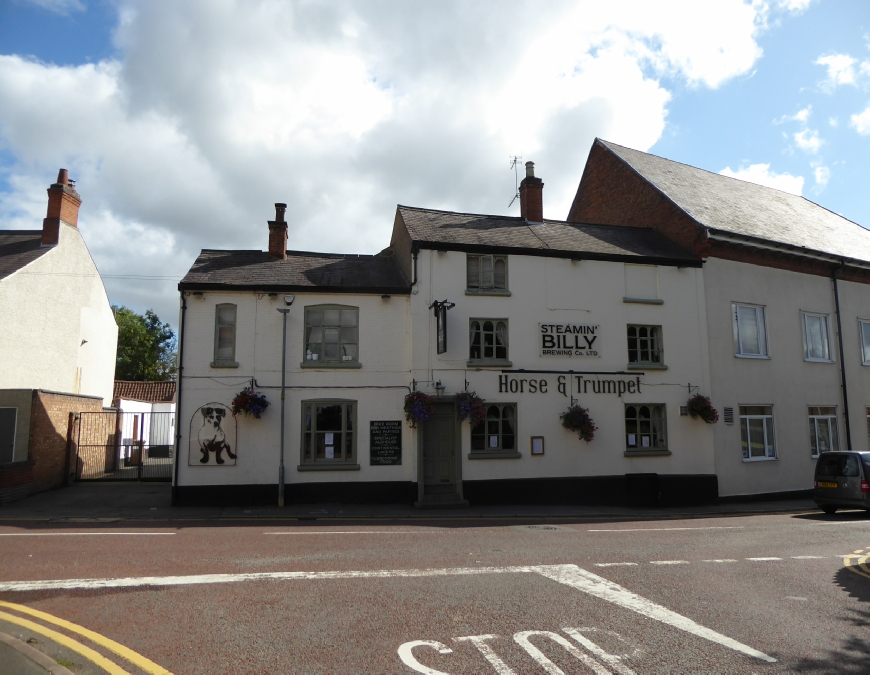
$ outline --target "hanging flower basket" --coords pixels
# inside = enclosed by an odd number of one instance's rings
[[[428,419],[434,411],[434,398],[421,392],[413,392],[405,396],[404,403],[405,416],[411,428],[416,428],[417,424]]]
[[[695,419],[699,418],[708,424],[712,424],[718,422],[719,416],[718,412],[712,405],[710,398],[697,393],[689,399],[687,403],[688,411],[691,417]]]
[[[455,399],[458,405],[459,415],[462,420],[469,419],[472,428],[482,421],[486,418],[485,400],[477,396],[475,392],[463,392],[456,395]]]
[[[594,437],[594,433],[598,428],[590,417],[588,409],[582,407],[578,405],[574,405],[565,412],[560,415],[563,427],[577,433],[580,439],[586,441],[587,443],[592,441]]]
[[[252,416],[257,419],[260,419],[262,414],[270,404],[263,394],[256,393],[252,387],[246,387],[236,395],[232,402],[232,412],[234,416],[240,414],[247,416]]]

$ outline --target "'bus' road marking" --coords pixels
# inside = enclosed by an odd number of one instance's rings
[[[706,530],[739,529],[743,529],[743,526],[712,526],[710,527],[685,527],[663,528],[647,528],[625,529],[589,529],[588,532],[645,532],[668,531]]]
[[[177,534],[174,532],[161,532],[157,533],[153,532],[43,532],[41,533],[0,533],[0,537],[26,537],[30,536],[34,537],[53,536],[171,536]]]
[[[0,582],[0,591],[22,591],[176,586],[263,580],[296,580],[361,579],[411,577],[441,577],[492,574],[535,573],[621,607],[753,657],[770,662],[776,662],[773,658],[703,626],[679,614],[639,596],[616,584],[572,564],[529,566],[390,570],[314,572],[270,572],[151,577],[134,577],[109,579],[69,579],[38,581],[14,581]]]

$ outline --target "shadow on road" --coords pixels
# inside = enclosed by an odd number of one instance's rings
[[[795,514],[790,517],[797,519],[810,521],[837,522],[870,521],[870,512],[863,510],[845,510],[830,515],[822,512],[805,513]]]

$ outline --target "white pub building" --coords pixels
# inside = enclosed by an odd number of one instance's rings
[[[667,505],[707,503],[726,497],[799,495],[812,488],[814,457],[826,449],[867,449],[870,380],[870,233],[807,200],[596,140],[567,222],[543,219],[542,182],[530,162],[521,188],[521,217],[476,215],[398,206],[390,246],[376,256],[287,251],[288,228],[282,203],[269,227],[269,251],[204,250],[181,282],[180,362],[173,500],[177,503],[275,503],[282,488],[285,502],[406,502],[424,506],[529,503]],[[563,426],[560,416],[576,405],[586,409],[596,428],[590,442]],[[271,403],[260,417],[232,413],[232,401],[248,386]],[[431,414],[412,427],[405,415],[405,398],[417,391],[432,397]],[[709,424],[688,414],[689,399],[698,394],[711,398],[720,420]],[[467,391],[483,399],[484,420],[462,420],[457,398]]]

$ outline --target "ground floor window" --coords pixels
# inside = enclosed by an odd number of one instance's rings
[[[809,407],[809,421],[811,448],[812,457],[817,457],[822,452],[839,450],[837,420],[835,407]]]
[[[664,404],[653,404],[639,405],[633,404],[625,406],[625,422],[626,446],[628,451],[644,451],[667,450],[666,429],[666,410]]]
[[[301,460],[303,465],[351,463],[355,461],[356,451],[356,401],[315,400],[302,402],[302,445]]]
[[[471,452],[483,454],[488,452],[517,451],[517,425],[517,411],[516,404],[510,403],[488,405],[486,419],[474,426],[471,431]]]
[[[772,406],[739,406],[740,418],[742,452],[744,461],[775,459],[776,454]]]

